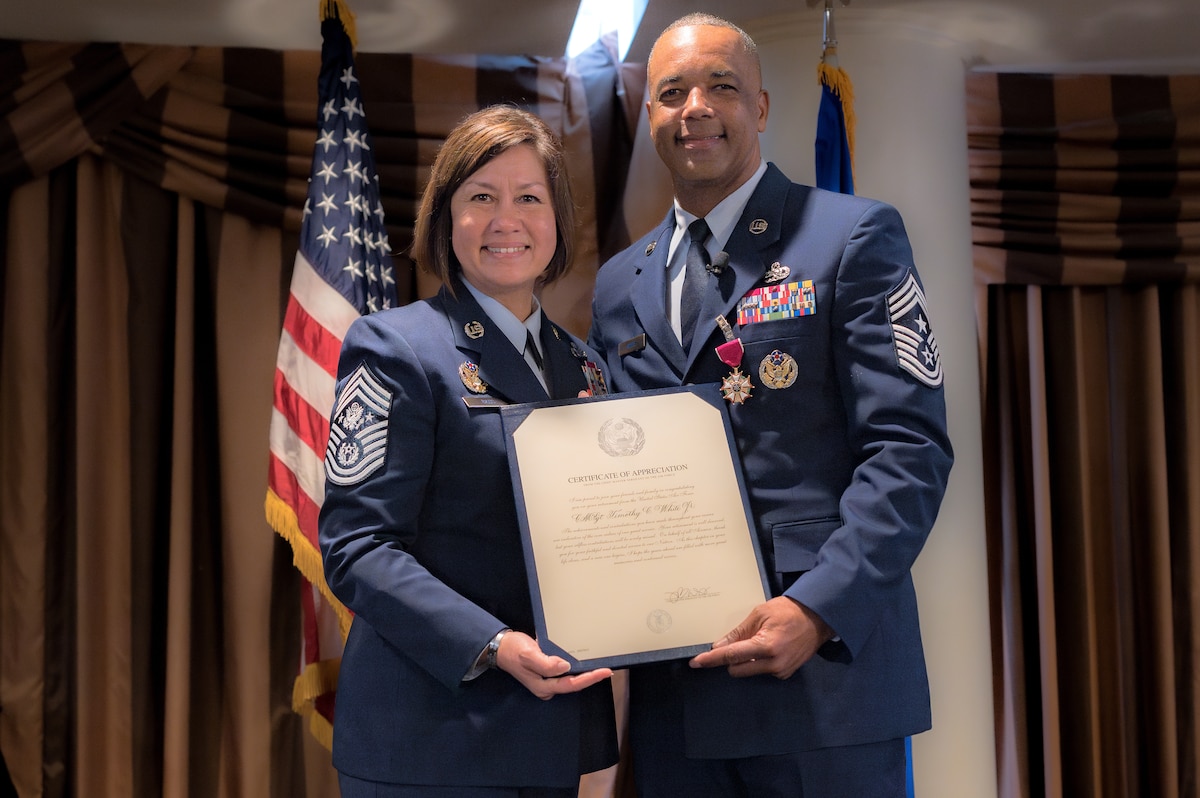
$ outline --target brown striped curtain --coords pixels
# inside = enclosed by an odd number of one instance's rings
[[[0,748],[7,774],[20,796],[247,796],[335,796],[336,785],[328,757],[290,708],[299,659],[300,581],[287,546],[266,524],[263,507],[275,359],[316,133],[317,52],[0,41],[0,480]],[[542,299],[550,314],[580,335],[588,330],[592,281],[600,259],[629,243],[621,207],[643,77],[639,68],[618,66],[607,47],[600,45],[577,59],[359,54],[357,65],[394,249],[407,249],[419,190],[442,138],[463,115],[488,103],[513,102],[541,114],[564,138],[580,217],[574,270]],[[396,272],[406,301],[433,291],[400,252]]]
[[[981,378],[999,787],[1001,796],[1197,796],[1200,755],[1200,455],[1200,77],[980,74],[967,76],[969,155]]]

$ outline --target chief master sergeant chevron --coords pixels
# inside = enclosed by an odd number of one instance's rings
[[[648,62],[649,122],[656,149],[672,175],[675,203],[655,230],[604,265],[598,274],[589,342],[606,358],[610,387],[620,392],[720,381],[729,408],[773,598],[753,609],[739,626],[695,659],[632,668],[630,716],[634,774],[641,796],[904,796],[906,737],[931,727],[929,690],[910,570],[936,518],[952,464],[937,344],[901,217],[886,203],[799,186],[761,158],[758,136],[765,128],[769,105],[754,41],[722,18],[692,14],[670,25],[655,43]],[[701,263],[694,335],[689,328],[684,262]]]

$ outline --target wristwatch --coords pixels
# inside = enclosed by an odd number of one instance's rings
[[[488,644],[485,650],[485,661],[487,669],[496,669],[498,666],[498,653],[501,642],[504,637],[511,629],[506,628],[497,633]]]
[[[475,679],[487,670],[496,669],[498,665],[498,653],[501,641],[511,629],[506,627],[496,634],[479,654],[473,666],[463,678],[463,681],[470,681]]]

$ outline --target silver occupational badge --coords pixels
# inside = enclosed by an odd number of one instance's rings
[[[787,278],[790,274],[790,268],[778,262],[773,262],[764,276],[764,280],[767,284],[780,282]]]
[[[481,338],[485,332],[484,326],[479,321],[471,321],[464,325],[464,331],[467,336],[473,340]]]
[[[767,387],[774,389],[783,389],[792,386],[796,381],[798,374],[798,365],[795,359],[788,354],[776,349],[762,359],[759,368],[759,376]]]
[[[459,366],[459,375],[465,387],[472,392],[480,394],[485,393],[488,389],[487,384],[482,381],[478,374],[478,366],[470,361],[466,361]]]

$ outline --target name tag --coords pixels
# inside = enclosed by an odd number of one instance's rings
[[[646,348],[647,344],[647,335],[644,333],[627,340],[618,345],[618,356],[623,357]]]
[[[502,399],[491,396],[463,396],[463,400],[467,407],[472,409],[498,407],[510,405],[510,403]]]

